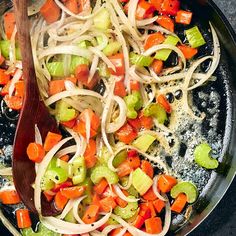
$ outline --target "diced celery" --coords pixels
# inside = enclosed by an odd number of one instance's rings
[[[57,162],[57,157],[54,156],[51,160],[47,168],[47,170],[49,170],[58,166],[56,164]]]
[[[104,166],[98,166],[94,168],[91,174],[91,179],[94,184],[96,184],[100,182],[102,178],[105,178],[108,182],[110,184],[117,184],[119,179],[117,174],[109,169],[108,167]]]
[[[123,207],[118,206],[114,208],[114,213],[122,218],[126,220],[129,219],[135,215],[138,209],[138,203],[136,202],[129,202],[126,207],[122,208]],[[129,198],[134,199],[134,197],[133,196],[129,196]]]
[[[140,55],[133,52],[131,52],[129,56],[130,56],[130,60],[131,64],[136,65],[142,67],[146,67],[151,65],[154,59],[152,57],[148,56]]]
[[[103,42],[103,37],[101,36],[97,36],[96,39],[98,45],[102,44]]]
[[[202,143],[195,148],[194,153],[194,159],[197,164],[207,169],[213,169],[217,168],[219,164],[217,160],[212,158],[210,155],[209,155],[212,149],[211,148],[207,143]]]
[[[81,202],[84,204],[90,204],[92,200],[92,182],[90,178],[87,178],[79,185],[87,187],[85,188],[84,195],[88,196]]]
[[[112,56],[114,54],[118,53],[118,51],[119,51],[121,47],[121,43],[116,41],[114,42],[112,42],[107,45],[103,50],[103,53],[107,56]]]
[[[182,193],[186,194],[187,198],[187,202],[190,203],[191,203],[195,202],[198,196],[198,191],[196,186],[191,182],[180,182],[172,188],[170,193],[172,198],[176,198],[180,193]]]
[[[107,9],[103,8],[103,9],[99,11],[99,13],[95,15],[93,19],[94,21],[94,25],[97,29],[102,30],[106,30],[110,28],[111,24],[110,15]]]
[[[115,225],[119,224],[117,221],[110,217],[106,223],[109,225]]]
[[[50,177],[44,176],[41,181],[41,185],[40,183],[41,188],[43,191],[46,190],[51,190],[55,185],[55,183],[50,179],[48,178]]]
[[[61,234],[52,231],[47,228],[41,223],[40,223],[38,227],[38,228],[37,232],[34,232],[31,227],[29,228],[22,229],[21,232],[23,236],[58,236]]]
[[[69,166],[68,162],[66,162],[58,158],[57,157],[57,161],[56,166],[63,169],[68,173],[68,170]]]
[[[131,185],[130,188],[127,189],[127,191],[128,193],[136,198],[140,197],[139,196],[139,193],[137,191],[134,187],[135,186]],[[120,179],[122,186],[125,186],[123,187],[127,186],[128,182],[128,177],[124,177]]]
[[[57,62],[51,62],[46,64],[46,66],[51,76],[56,77],[63,77],[64,75],[64,73],[63,62],[59,62],[59,61]]]
[[[70,73],[73,74],[75,73],[75,70],[78,65],[84,64],[89,65],[89,60],[85,58],[78,56],[73,55],[71,58]]]
[[[144,195],[152,185],[153,184],[153,180],[144,172],[139,168],[137,168],[133,173],[132,183],[135,188],[139,193],[140,195]]]
[[[107,166],[108,160],[110,159],[111,155],[107,148],[108,147],[103,146],[105,147],[102,147],[101,151],[98,158],[98,165],[103,165]]]
[[[150,146],[156,139],[156,138],[149,134],[145,134],[141,136],[136,139],[136,140],[131,144],[135,147],[144,152],[146,152]]]
[[[110,77],[110,73],[108,68],[106,64],[104,62],[100,62],[98,66],[98,72],[100,77],[110,78],[108,77]]]
[[[192,28],[185,31],[186,36],[192,48],[196,48],[201,46],[205,44],[206,44],[206,42],[201,33],[198,27],[196,26]]]
[[[168,119],[167,114],[164,108],[159,104],[155,103],[153,103],[149,104],[146,108],[145,106],[144,112],[144,116],[148,116],[146,117],[152,116],[156,118],[160,124],[164,124]]]
[[[162,60],[162,61],[166,61],[171,53],[173,51],[170,49],[162,49],[158,51],[157,50],[155,57],[155,59]],[[163,44],[169,44],[174,46],[178,43],[179,39],[177,37],[170,35],[165,39],[165,40]]]
[[[61,100],[57,102],[56,103],[55,116],[58,121],[60,121],[64,122],[69,121],[75,118],[77,114],[76,110],[74,108],[70,108],[72,107],[64,101],[62,100]]]
[[[73,212],[73,208],[72,210],[70,210],[67,214],[64,219],[66,222],[75,223],[77,223],[77,221],[74,216]]]
[[[117,168],[122,162],[126,160],[127,156],[127,150],[123,150],[121,151],[114,157],[113,162],[114,163],[112,163],[115,168]]]
[[[1,42],[0,40],[0,44],[1,54],[7,59],[9,59],[9,55],[10,41],[8,40],[2,40]],[[16,57],[17,60],[21,60],[22,59],[20,49],[18,45],[16,45],[16,46],[15,50],[16,49],[15,53]]]
[[[91,43],[89,41],[85,40],[84,40],[80,42],[79,41],[78,45],[80,48],[84,48],[85,49],[90,46],[91,46]]]
[[[83,182],[84,181],[86,177],[86,173],[87,171],[85,162],[84,157],[77,157],[72,163],[70,166],[72,166],[73,174],[72,180],[74,185],[76,185]],[[70,175],[70,170],[69,171],[69,177]],[[70,167],[68,168],[70,169]]]
[[[52,169],[46,171],[45,176],[47,178],[51,180],[56,184],[58,184],[62,183],[66,181],[68,177],[68,174],[64,169],[57,167],[53,168],[50,168]]]

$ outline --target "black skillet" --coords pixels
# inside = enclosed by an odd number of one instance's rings
[[[217,31],[218,36],[220,40],[222,53],[221,58],[220,65],[215,74],[218,78],[218,80],[204,87],[205,91],[215,90],[221,95],[220,114],[220,121],[217,128],[223,138],[222,143],[221,163],[219,167],[216,171],[217,175],[210,180],[211,184],[206,190],[204,196],[200,196],[198,200],[194,205],[192,214],[189,221],[181,226],[172,225],[170,233],[167,235],[185,235],[189,233],[205,219],[216,206],[230,185],[234,177],[236,169],[236,126],[234,121],[236,120],[236,40],[236,36],[229,23],[223,14],[213,2],[212,0],[197,0],[193,1],[187,0],[181,0],[182,8],[186,9],[190,8],[194,13],[194,23],[198,24],[210,42],[211,40],[207,31],[207,22],[211,21]],[[6,127],[10,126],[13,122],[6,118],[4,114],[0,115],[0,123],[4,123],[4,127],[0,125],[0,133],[6,132],[4,138],[6,144],[12,143],[13,134],[8,136],[8,134]],[[9,220],[14,220],[10,209],[6,207],[3,207],[3,211],[8,216]],[[0,13],[3,13],[7,8],[6,1],[0,1]],[[210,46],[201,52],[199,56],[203,56],[205,52],[210,53],[212,48]],[[5,231],[0,230],[0,234],[5,236],[6,235]],[[196,105],[198,105],[198,99],[194,99]],[[12,129],[9,133],[14,132],[14,124]],[[16,114],[8,114],[8,116],[13,116]],[[207,123],[205,127],[207,130]]]

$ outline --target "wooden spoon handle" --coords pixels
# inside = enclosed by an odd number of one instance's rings
[[[36,76],[34,68],[34,63],[33,59],[31,43],[30,30],[30,23],[28,18],[27,7],[28,3],[27,5],[28,0],[13,0],[14,9],[15,13],[17,30],[17,34],[22,57],[23,72],[23,76],[26,84],[26,96],[30,96],[31,94],[38,99],[39,93]]]

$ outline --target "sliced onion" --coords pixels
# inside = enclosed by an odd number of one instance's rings
[[[35,143],[42,145],[43,145],[42,138],[41,134],[37,125],[36,123],[35,125]]]
[[[116,235],[118,236],[122,236],[126,233],[127,229],[128,228],[124,228]]]
[[[121,189],[126,190],[130,188],[132,184],[133,175],[133,171],[130,172],[132,173],[130,173],[128,178],[128,182],[126,186],[122,186],[122,185],[118,183],[118,185]]]
[[[99,59],[100,58],[96,55],[94,55],[93,60],[91,65],[89,74],[88,83],[90,83],[94,76],[97,70]]]
[[[118,96],[114,96],[114,101],[116,101],[119,107],[119,116],[116,120],[115,122],[109,123],[106,124],[106,132],[109,133],[114,133],[122,127],[126,121],[126,117],[127,109],[126,105],[123,99]]]
[[[45,102],[46,105],[49,106],[57,101],[62,99],[63,98],[75,96],[81,95],[86,96],[90,96],[98,98],[101,100],[103,100],[103,98],[99,93],[89,90],[85,89],[81,89],[75,88],[75,89],[68,91],[64,91],[56,94],[48,98]]]
[[[75,203],[75,200],[74,199],[70,199],[67,203],[63,210],[61,214],[58,218],[60,219],[64,219],[66,216],[70,211],[73,207]]]
[[[91,122],[90,117],[87,111],[85,114],[85,121],[86,135],[86,139],[87,143],[89,143],[90,135]]]
[[[57,153],[57,157],[59,158],[67,154],[76,152],[77,148],[77,146],[75,145],[71,146],[65,148],[61,150]]]
[[[123,200],[127,202],[136,202],[140,200],[141,199],[135,199],[126,197],[124,193],[122,191],[118,185],[113,185],[115,191],[118,196]]]
[[[65,83],[65,87],[67,91],[71,90],[76,89],[76,87],[74,83],[69,80],[65,80],[64,85]]]
[[[11,81],[9,88],[9,94],[10,98],[12,96],[15,89],[15,84],[21,79],[23,74],[22,70],[18,69],[17,69]]]
[[[83,196],[79,198],[74,202],[73,209],[73,215],[74,217],[77,221],[78,222],[81,224],[85,224],[82,220],[78,214],[78,207],[82,200],[86,198],[88,196],[84,195],[86,196]]]
[[[135,30],[137,30],[136,27],[137,29],[136,24],[136,11],[139,0],[131,0],[129,1],[128,12],[128,19],[130,22],[132,26]]]
[[[58,150],[67,142],[73,138],[71,138],[69,137],[62,140],[51,149],[45,156],[41,163],[39,164],[38,169],[36,176],[35,182],[34,199],[35,207],[39,214],[41,214],[41,182],[47,168],[51,160]]]
[[[103,236],[104,235],[108,235],[111,231],[115,229],[123,227],[119,224],[114,224],[116,225],[109,225],[105,227],[102,231]]]
[[[157,198],[161,199],[161,200],[166,202],[167,201],[169,200],[167,199],[160,194],[158,190],[157,185],[159,177],[160,176],[156,175],[153,180],[153,184],[152,187],[153,191]]]
[[[107,222],[111,215],[111,213],[112,212],[108,213],[102,218],[96,222],[95,222],[91,224],[79,224],[71,223],[58,219],[55,217],[42,217],[41,220],[42,224],[43,224],[49,229],[55,232],[63,234],[81,234],[90,232],[98,228]]]
[[[143,26],[145,26],[153,23],[157,20],[158,16],[154,16],[156,17],[149,18],[142,20],[137,21],[137,25],[138,27]]]
[[[11,176],[12,174],[12,167],[7,167],[9,168],[1,168],[0,171],[0,175],[5,176]]]
[[[13,66],[15,66],[16,58],[16,48],[15,44],[16,38],[17,29],[15,24],[10,40],[9,55],[10,61],[12,64],[11,66],[15,67]]]

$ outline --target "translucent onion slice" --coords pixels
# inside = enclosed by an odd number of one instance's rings
[[[100,58],[96,55],[94,55],[92,63],[90,69],[89,74],[88,83],[90,83],[94,76],[97,70],[99,59]]]
[[[90,135],[91,122],[90,117],[87,111],[85,114],[85,121],[86,135],[86,142],[89,143]]]
[[[79,224],[71,223],[58,219],[55,217],[43,217],[40,219],[42,223],[43,224],[49,229],[55,232],[63,234],[79,234],[88,233],[98,228],[107,222],[111,215],[111,212],[109,212],[103,217],[99,220],[98,221],[91,224]]]
[[[137,21],[137,26],[139,27],[148,25],[153,23],[157,20],[158,16],[154,16],[156,17],[149,18],[142,20]]]
[[[38,166],[38,170],[36,176],[35,182],[34,199],[35,207],[39,214],[41,215],[41,182],[47,168],[51,160],[58,150],[67,142],[73,138],[71,138],[69,137],[62,140],[57,144],[47,153],[42,161]]]
[[[74,201],[73,210],[73,215],[74,217],[77,221],[78,222],[81,224],[85,224],[80,217],[78,213],[78,209],[79,205],[83,199],[84,199],[88,196],[84,195],[86,196],[83,196]]]
[[[119,116],[116,120],[115,122],[109,123],[106,124],[106,132],[109,133],[113,133],[120,129],[124,124],[126,121],[126,116],[127,108],[125,103],[123,99],[118,96],[114,96],[114,101],[116,101],[119,107]]]
[[[112,230],[122,227],[120,224],[117,224],[113,225],[109,225],[105,227],[102,231],[103,236],[104,235],[108,235]]]
[[[167,201],[169,200],[167,199],[160,194],[157,187],[157,184],[159,177],[160,176],[156,175],[153,180],[153,184],[152,187],[153,191],[157,198],[161,199],[161,200],[166,202]]]
[[[76,88],[75,89],[68,91],[64,91],[56,94],[50,97],[46,100],[45,99],[45,103],[48,107],[49,106],[57,101],[67,97],[78,96],[78,95],[89,96],[95,97],[101,100],[103,100],[103,97],[98,93],[91,90],[84,89],[80,89]]]
[[[67,203],[61,214],[58,218],[60,219],[64,219],[66,216],[70,211],[73,207],[75,203],[75,200],[74,199],[70,199]]]
[[[17,69],[11,81],[9,89],[9,94],[10,98],[12,96],[15,89],[15,84],[21,79],[23,74],[22,70],[18,69]]]
[[[5,168],[1,168],[0,171],[0,175],[5,176],[11,176],[12,174],[12,167],[9,167]]]
[[[125,196],[125,195],[122,191],[118,185],[113,185],[115,191],[118,196],[123,200],[127,202],[136,202],[140,200],[141,199],[133,199],[132,197],[132,199]]]
[[[65,148],[61,150],[57,153],[57,157],[59,158],[67,154],[68,154],[76,152],[77,148],[77,146],[75,145],[71,146]]]
[[[42,145],[43,145],[42,138],[40,131],[36,123],[35,125],[35,143]]]
[[[10,40],[9,55],[10,62],[13,64],[10,66],[14,67],[16,62],[16,53],[15,55],[16,50],[15,43],[16,39],[16,35],[17,31],[16,25],[15,24],[14,29],[11,36]]]
[[[137,30],[136,27],[137,29],[136,24],[136,11],[139,0],[131,0],[129,1],[128,12],[128,19],[130,22],[133,28]]]

